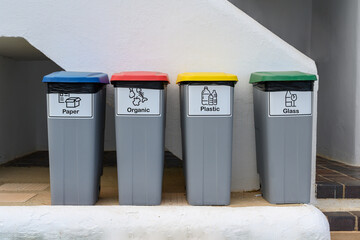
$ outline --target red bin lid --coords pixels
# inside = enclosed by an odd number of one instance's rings
[[[161,81],[169,83],[168,74],[160,72],[148,71],[128,71],[126,72],[122,72],[113,74],[111,78],[111,82],[116,81]]]

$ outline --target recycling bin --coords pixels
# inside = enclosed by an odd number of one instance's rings
[[[158,72],[134,71],[136,72],[123,72],[115,74],[111,77],[111,84],[113,84],[115,89],[115,116],[116,138],[118,182],[119,202],[120,205],[159,205],[161,202],[163,170],[164,159],[165,119],[166,87],[169,82],[167,74]]]
[[[47,84],[48,139],[49,145],[50,173],[51,197],[51,204],[56,205],[94,205],[98,199],[100,188],[100,179],[102,172],[102,163],[104,148],[105,100],[106,102],[106,85],[109,81],[107,75],[103,73],[75,72],[70,72],[60,71],[48,75],[43,78],[43,82]]]
[[[261,190],[263,197],[268,201],[275,204],[288,203],[310,203],[311,180],[312,138],[313,109],[312,102],[314,81],[318,80],[315,75],[299,72],[257,72],[250,75],[250,82],[253,86],[254,116],[255,124],[257,167],[260,178]]]
[[[178,75],[177,83],[179,84],[180,88],[181,125],[182,141],[182,146],[186,184],[186,193],[189,204],[194,205],[227,205],[230,203],[231,183],[232,141],[233,125],[233,117],[234,87],[237,81],[237,76],[230,74],[205,72],[203,73],[183,73]]]

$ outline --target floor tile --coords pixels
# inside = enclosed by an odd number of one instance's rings
[[[330,231],[354,231],[355,227],[355,216],[354,216],[348,212],[324,212],[328,219],[330,227]]]
[[[49,167],[49,156],[48,151],[37,151],[37,152],[18,158],[7,163],[1,166],[12,167],[31,167],[29,166],[35,167],[33,166],[42,167]]]
[[[316,187],[317,191],[316,192],[316,197],[319,198],[334,198],[338,199],[339,198],[343,198],[343,186],[340,184],[332,182],[319,182]]]
[[[352,171],[344,167],[336,165],[330,165],[325,167],[328,167],[326,168],[333,170],[344,173],[347,172]]]
[[[351,178],[352,177],[326,177],[328,178],[332,181],[342,184],[344,184],[346,186],[360,186],[360,180]]]
[[[346,185],[345,188],[345,198],[360,198],[360,187],[359,185],[349,186],[351,185]]]
[[[352,231],[346,232],[337,231],[335,232],[331,232],[331,240],[359,240],[360,238],[360,232],[356,231]]]
[[[39,183],[6,183],[0,186],[0,191],[17,191],[15,192],[22,191],[42,191],[49,187],[49,184]]]
[[[355,215],[357,217],[358,221],[357,220],[358,227],[357,225],[357,230],[360,231],[360,220],[359,222],[360,215],[360,211],[351,211],[351,214]]]
[[[163,193],[162,196],[162,200],[161,204],[164,205],[179,205],[177,206],[189,205],[186,199],[186,194],[184,193]]]
[[[316,177],[316,181],[317,183],[324,182],[329,182],[329,180],[320,175],[317,174]]]
[[[0,193],[0,203],[23,203],[27,201],[37,195],[34,193]]]
[[[339,174],[333,171],[334,170],[325,169],[317,169],[316,173],[321,175],[326,174]]]
[[[360,179],[360,171],[358,172],[349,173],[348,175],[354,178],[359,179]]]

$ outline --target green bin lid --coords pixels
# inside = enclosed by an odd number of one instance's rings
[[[315,81],[317,80],[317,76],[313,74],[310,74],[297,71],[279,71],[277,72],[258,72],[252,73],[250,79],[250,83],[266,82],[273,81]]]

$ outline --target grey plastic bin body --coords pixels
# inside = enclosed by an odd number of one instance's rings
[[[102,73],[84,72],[72,72],[60,71],[47,75],[43,78],[43,82],[47,84],[48,137],[49,147],[50,173],[51,197],[51,201],[53,205],[93,205],[98,199],[100,187],[100,178],[102,174],[102,164],[104,148],[105,101],[106,101],[106,86],[109,82],[107,74]]]
[[[49,145],[50,167],[51,201],[53,205],[94,205],[98,199],[100,187],[100,177],[102,173],[102,163],[104,148],[105,100],[106,102],[106,88],[104,87],[96,93],[93,93],[93,117],[82,119],[70,118],[65,119],[48,117],[48,137]]]
[[[281,204],[282,203],[306,203],[310,202],[311,172],[312,138],[312,116],[298,116],[270,117],[268,112],[269,106],[269,93],[255,88],[253,89],[254,99],[255,127],[258,170],[260,176],[261,190],[264,198],[271,203]]]
[[[115,112],[116,141],[117,161],[119,205],[160,205],[162,193],[162,184],[164,160],[165,130],[166,100],[166,89],[168,82],[168,78],[167,74],[158,72],[123,72],[112,75],[111,82],[115,88]]]
[[[186,188],[187,199],[190,205],[226,205],[230,204],[231,184],[232,139],[233,113],[233,95],[234,87],[228,86],[230,89],[230,115],[226,116],[189,116],[189,87],[191,83],[180,85],[181,111],[181,128],[184,166],[185,170]],[[211,84],[200,85],[201,87],[212,86]]]
[[[310,203],[311,179],[311,170],[313,134],[313,93],[314,83],[317,79],[316,75],[295,71],[284,72],[257,72],[251,74],[250,81],[253,85],[254,114],[256,141],[257,165],[258,171],[260,178],[261,190],[265,199],[272,203]]]
[[[165,90],[159,90],[161,98],[160,116],[152,116],[140,115],[136,116],[132,115],[116,115],[115,119],[116,133],[117,166],[118,174],[119,205],[159,205],[161,202],[162,184],[164,157],[164,148],[165,108]]]

